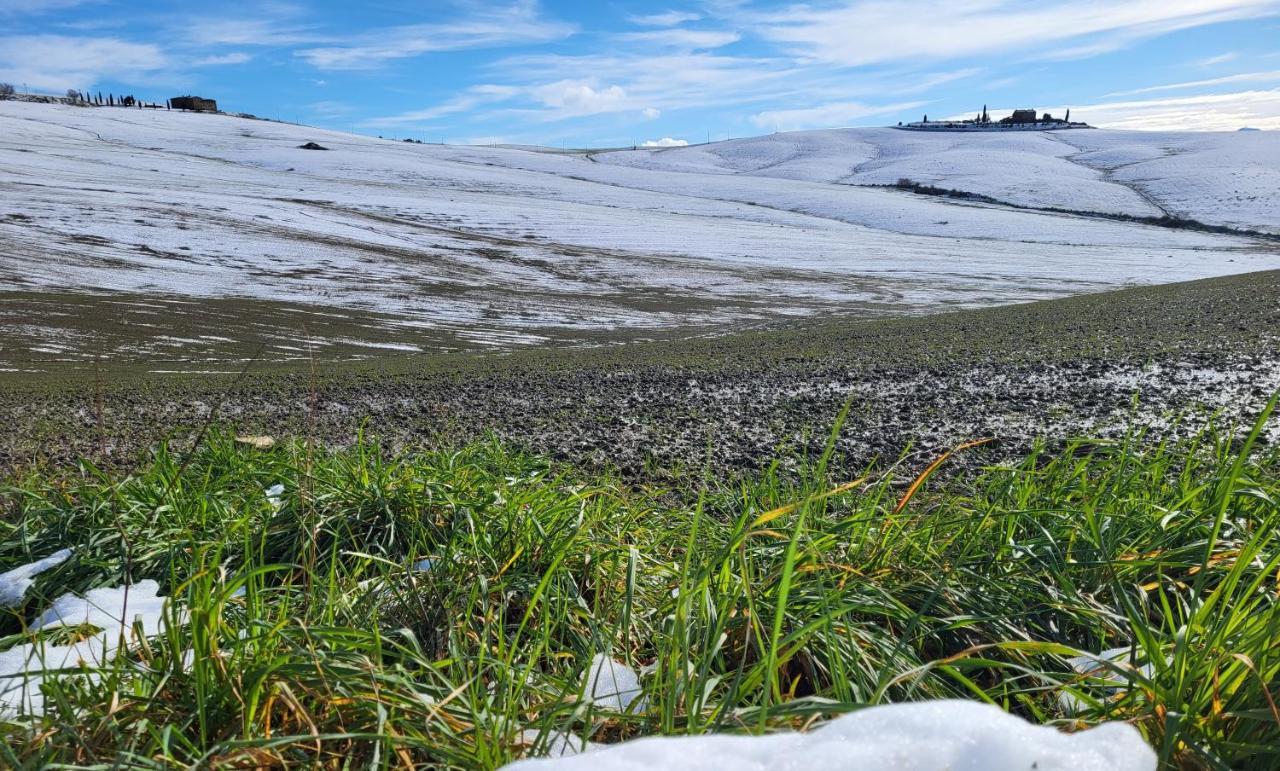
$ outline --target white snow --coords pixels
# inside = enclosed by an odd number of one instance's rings
[[[607,746],[605,745],[584,740],[580,737],[557,731],[543,732],[536,729],[525,729],[521,734],[521,742],[530,747],[541,757],[556,758],[592,752]]]
[[[469,346],[520,345],[597,333],[716,326],[819,313],[898,314],[1030,300],[1124,285],[1173,281],[1280,267],[1275,242],[921,196],[877,186],[903,178],[985,194],[1011,204],[1150,216],[1164,212],[1280,234],[1280,133],[1158,134],[1113,131],[956,135],[865,129],[791,133],[705,145],[591,154],[410,144],[231,116],[1,102],[0,112],[0,283],[24,290],[125,290],[173,299],[248,298],[388,314],[370,350],[414,351],[424,330],[444,330]],[[155,344],[171,348],[191,345],[158,322]],[[59,356],[85,356],[81,340],[57,340]],[[302,318],[295,329],[281,330],[281,346],[299,338]],[[330,152],[298,150],[307,140],[321,142]]]
[[[644,701],[637,673],[624,663],[615,661],[604,655],[598,653],[593,659],[588,670],[585,697],[595,705],[618,712],[625,712],[633,702],[637,702],[637,709],[644,709]]]
[[[16,645],[0,653],[0,716],[17,713],[38,714],[43,711],[44,698],[40,686],[47,674],[55,671],[75,669],[82,665],[92,670],[107,666],[119,651],[137,642],[139,631],[144,637],[158,634],[167,615],[167,601],[157,595],[159,588],[155,581],[145,580],[133,585],[91,590],[82,598],[69,593],[60,597],[27,628],[34,632],[60,627],[93,626],[97,631],[74,643],[65,645],[46,644],[42,641]],[[96,677],[91,670],[87,676]]]
[[[90,590],[82,597],[71,594],[62,595],[29,626],[32,632],[62,626],[75,627],[87,624],[115,635],[132,626],[135,620],[141,621],[144,637],[157,634],[167,600],[158,596],[159,586],[154,580],[144,580],[133,585]]]
[[[1107,649],[1097,653],[1083,652],[1079,655],[1068,659],[1068,663],[1075,671],[1089,679],[1088,689],[1095,690],[1101,685],[1102,696],[1110,698],[1128,685],[1129,678],[1125,676],[1126,671],[1133,672],[1143,678],[1150,678],[1154,670],[1149,662],[1134,667],[1128,662],[1135,653],[1129,646]],[[1084,711],[1088,705],[1084,699],[1069,691],[1065,691],[1059,695],[1059,702],[1065,711],[1072,713]],[[1141,656],[1141,648],[1137,652]]]
[[[871,707],[848,714],[808,733],[780,733],[759,737],[716,735],[693,737],[654,737],[634,740],[580,754],[520,761],[504,767],[510,771],[650,771],[655,768],[688,771],[732,769],[739,771],[863,771],[1095,771],[1155,771],[1156,756],[1132,726],[1112,722],[1079,733],[1065,733],[1051,727],[1032,725],[993,706],[966,701],[948,700]]]
[[[69,548],[60,550],[47,557],[0,574],[0,608],[15,608],[21,606],[26,591],[34,582],[34,577],[39,574],[63,563],[72,556],[73,551]]]

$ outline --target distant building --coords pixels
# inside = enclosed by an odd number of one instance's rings
[[[900,128],[908,130],[939,131],[985,131],[1018,130],[1050,130],[1092,128],[1085,123],[1071,121],[1069,109],[1064,118],[1056,118],[1046,111],[1041,117],[1035,109],[1017,109],[1009,116],[997,121],[991,120],[986,105],[973,119],[964,119],[937,121],[930,121],[927,115],[919,122],[899,124]]]
[[[217,112],[217,107],[216,100],[195,96],[186,95],[172,98],[170,101],[172,108],[177,109],[210,112]]]

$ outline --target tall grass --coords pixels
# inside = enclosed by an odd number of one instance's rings
[[[144,471],[114,479],[85,464],[74,475],[17,479],[4,492],[0,568],[16,565],[70,545],[78,555],[35,585],[27,607],[2,620],[0,647],[27,639],[21,620],[60,593],[153,578],[189,613],[93,681],[71,674],[46,682],[47,714],[7,719],[0,764],[21,768],[53,764],[232,767],[293,766],[490,768],[545,747],[561,732],[603,743],[651,733],[686,734],[795,727],[867,704],[954,696],[991,702],[1032,720],[1076,728],[1107,719],[1136,725],[1170,767],[1275,767],[1280,764],[1280,569],[1278,456],[1257,446],[1255,431],[1211,430],[1177,443],[1087,441],[971,474],[915,480],[921,469],[903,466],[853,481],[837,479],[823,457],[799,477],[767,472],[747,483],[709,479],[687,491],[634,489],[606,476],[583,474],[487,441],[456,450],[387,454],[370,442],[332,453],[293,443],[258,452],[214,432],[190,458],[159,451]],[[582,699],[586,664],[600,652],[640,669],[647,702],[625,714]],[[1066,658],[1111,647],[1129,647],[1127,659],[1082,676]],[[287,486],[278,509],[263,491],[277,482]]]

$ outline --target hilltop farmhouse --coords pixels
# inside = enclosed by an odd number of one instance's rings
[[[1011,115],[996,121],[991,119],[986,105],[973,119],[960,120],[930,121],[926,114],[921,121],[904,124],[899,123],[898,128],[909,130],[940,131],[995,131],[1018,130],[1053,130],[1091,128],[1087,123],[1071,121],[1069,108],[1063,118],[1056,118],[1048,112],[1041,114],[1032,108],[1015,109]]]
[[[217,112],[217,105],[216,100],[195,96],[186,95],[170,98],[169,103],[173,109],[177,109],[208,112]]]

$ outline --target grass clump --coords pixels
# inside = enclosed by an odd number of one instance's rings
[[[836,486],[824,458],[799,477],[767,473],[746,484],[709,480],[690,495],[626,486],[607,476],[587,476],[487,440],[461,449],[388,454],[367,441],[337,452],[287,442],[259,452],[216,434],[186,457],[161,451],[134,475],[115,479],[83,464],[75,475],[24,477],[6,488],[0,534],[0,569],[73,545],[75,558],[39,579],[23,607],[0,619],[0,648],[27,640],[23,622],[60,593],[153,578],[185,616],[90,679],[73,672],[45,681],[46,714],[5,717],[0,764],[17,768],[57,764],[218,767],[495,767],[564,738],[611,742],[641,735],[770,730],[883,702],[951,697],[986,700],[1035,721],[1076,728],[1107,719],[1135,724],[1170,767],[1273,767],[1280,762],[1280,714],[1275,705],[1280,664],[1280,465],[1274,452],[1257,450],[1254,434],[1211,430],[1177,443],[1083,441],[964,477],[912,484],[920,469],[893,469]],[[598,653],[638,668],[645,700],[624,713],[584,698],[584,670]],[[1067,661],[1079,653],[1119,647],[1129,652],[1083,675]]]

